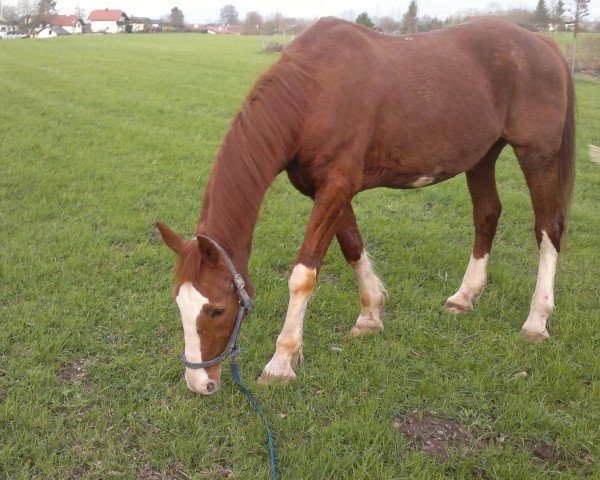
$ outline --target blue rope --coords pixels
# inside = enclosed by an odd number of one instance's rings
[[[243,384],[240,377],[237,364],[234,357],[231,357],[230,362],[230,367],[234,381],[238,386],[242,392],[248,399],[252,406],[254,408],[262,422],[266,430],[269,446],[272,477],[273,480],[277,479],[275,455],[275,447],[271,431],[267,420],[256,401],[247,388]]]

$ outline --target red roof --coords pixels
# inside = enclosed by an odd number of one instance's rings
[[[52,26],[60,26],[62,27],[66,26],[75,27],[78,21],[80,21],[80,17],[73,15],[53,15],[48,18],[48,23]]]
[[[122,16],[126,16],[124,12],[120,10],[113,10],[105,9],[103,10],[95,10],[90,13],[88,17],[89,21],[119,21]]]

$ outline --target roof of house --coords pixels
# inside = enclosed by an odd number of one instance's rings
[[[95,10],[90,13],[88,17],[89,21],[118,21],[123,16],[128,17],[122,10],[113,10],[105,9],[103,10]]]
[[[58,36],[65,35],[70,35],[72,34],[59,26],[47,26],[37,31],[38,34],[44,30],[48,29],[49,30],[53,32]]]
[[[53,26],[57,26],[64,27],[64,26],[75,27],[78,21],[82,20],[76,15],[55,15],[48,17],[48,24]]]

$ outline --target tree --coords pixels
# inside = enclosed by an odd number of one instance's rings
[[[374,24],[372,20],[370,18],[367,12],[364,12],[357,16],[355,23],[361,24],[369,28],[374,28]]]
[[[177,7],[173,7],[170,14],[169,18],[169,22],[172,27],[178,30],[184,30],[184,15],[182,11]]]
[[[57,14],[56,5],[57,1],[51,0],[39,0],[37,4],[37,15],[42,18],[47,16]]]
[[[574,28],[572,55],[571,73],[573,74],[575,70],[576,58],[576,51],[577,35],[581,28],[582,23],[589,14],[589,0],[575,0],[574,24]]]
[[[12,5],[2,4],[4,3],[0,2],[0,15],[3,19],[11,24],[14,24],[18,22],[18,18],[19,16],[15,7]]]
[[[87,19],[87,14],[85,9],[81,7],[76,7],[75,10],[75,15],[85,21],[86,17]]]
[[[548,29],[548,25],[550,20],[550,16],[546,5],[544,0],[538,0],[538,1],[534,15],[534,23],[537,31],[544,31]]]
[[[402,33],[417,33],[419,25],[418,12],[418,8],[416,0],[412,0],[409,5],[407,12],[404,14],[402,22]]]
[[[239,24],[239,15],[235,6],[228,4],[223,7],[220,11],[220,23],[223,25],[230,25],[234,26]]]
[[[386,34],[396,34],[400,32],[400,23],[393,18],[389,16],[384,16],[379,19],[378,23],[378,27]]]
[[[419,29],[423,32],[427,32],[443,28],[444,27],[444,23],[436,17],[432,18],[426,15],[421,18],[419,22]]]
[[[263,24],[263,18],[258,12],[254,11],[249,11],[246,15],[244,22],[244,34],[256,34],[261,32],[261,28]]]
[[[551,14],[552,22],[555,26],[555,29],[560,30],[564,30],[564,20],[563,18],[566,12],[565,6],[563,0],[559,0],[552,9]]]
[[[20,18],[19,22],[19,26],[20,30],[30,35],[32,35],[39,26],[39,20],[36,15],[37,11],[37,3],[29,0],[19,0],[16,6],[16,12]]]

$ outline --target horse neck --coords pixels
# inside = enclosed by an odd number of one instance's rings
[[[300,134],[308,105],[306,98],[306,87],[311,84],[310,69],[296,59],[286,55],[258,80],[232,124],[219,151],[208,181],[196,233],[209,236],[221,244],[230,255],[239,271],[247,276],[247,268],[252,246],[252,238],[262,201],[268,188],[287,163],[296,154],[300,140]]]
[[[220,150],[208,180],[196,233],[206,235],[214,239],[228,252],[239,271],[247,276],[247,268],[252,246],[252,239],[262,202],[267,190],[293,153],[292,142],[281,142],[279,151],[268,152],[256,145],[252,145],[242,133],[243,126],[234,124],[227,136]]]

